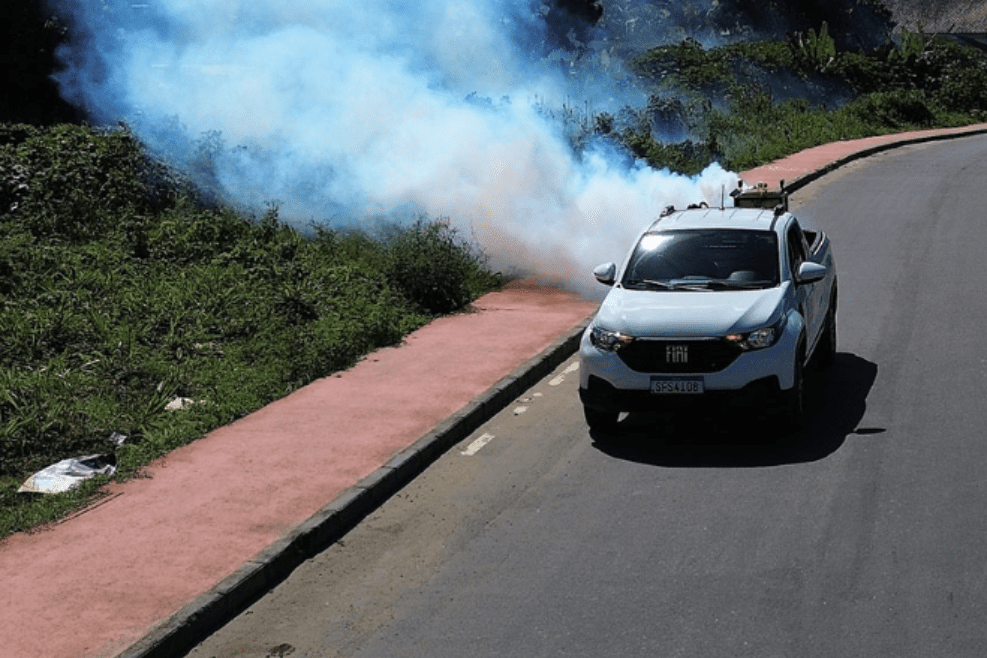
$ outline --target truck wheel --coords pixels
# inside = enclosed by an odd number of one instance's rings
[[[586,422],[591,431],[606,433],[612,432],[616,430],[619,412],[615,411],[604,411],[584,406],[584,414]]]
[[[837,327],[835,303],[831,303],[827,313],[826,319],[819,347],[817,348],[819,356],[818,362],[824,368],[828,368],[832,366],[835,361],[837,349]]]
[[[795,360],[793,384],[792,388],[782,393],[782,410],[784,422],[786,432],[793,432],[799,430],[804,418],[805,408],[804,349],[800,343]]]

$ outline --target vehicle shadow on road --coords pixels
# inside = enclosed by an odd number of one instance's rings
[[[779,419],[768,413],[754,414],[734,409],[713,409],[702,412],[666,414],[630,414],[619,422],[617,431],[608,435],[591,433],[595,448],[615,458],[666,467],[759,467],[819,461],[839,450],[848,436],[855,433],[872,434],[883,432],[883,428],[857,429],[865,411],[867,397],[877,377],[878,365],[852,354],[839,352],[831,368],[824,370],[813,368],[807,369],[806,414],[801,430],[786,433],[778,430]]]

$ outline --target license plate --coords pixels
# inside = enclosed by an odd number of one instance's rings
[[[653,378],[651,381],[651,391],[653,394],[692,395],[699,395],[704,393],[704,384],[702,379],[698,378]]]

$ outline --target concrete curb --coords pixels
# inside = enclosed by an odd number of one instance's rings
[[[897,140],[892,139],[884,143],[862,149],[853,153],[848,154],[822,167],[785,184],[783,189],[790,193],[794,192],[853,161],[896,148],[923,143],[987,134],[987,128],[980,128],[967,131],[959,128],[956,132],[925,135]]]
[[[172,658],[186,653],[288,577],[296,567],[337,541],[358,523],[426,469],[429,465],[495,415],[577,351],[582,332],[589,322],[587,318],[535,357],[529,360],[410,446],[399,452],[385,464],[342,494],[287,535],[268,547],[214,587],[191,602],[132,646],[118,654],[116,658]]]

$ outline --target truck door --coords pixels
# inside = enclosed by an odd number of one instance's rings
[[[807,348],[814,347],[819,335],[822,310],[819,300],[819,283],[797,285],[795,289],[796,300],[805,321],[806,329]],[[808,248],[801,228],[797,220],[793,220],[787,231],[787,247],[792,280],[794,281],[800,265],[808,259]]]

